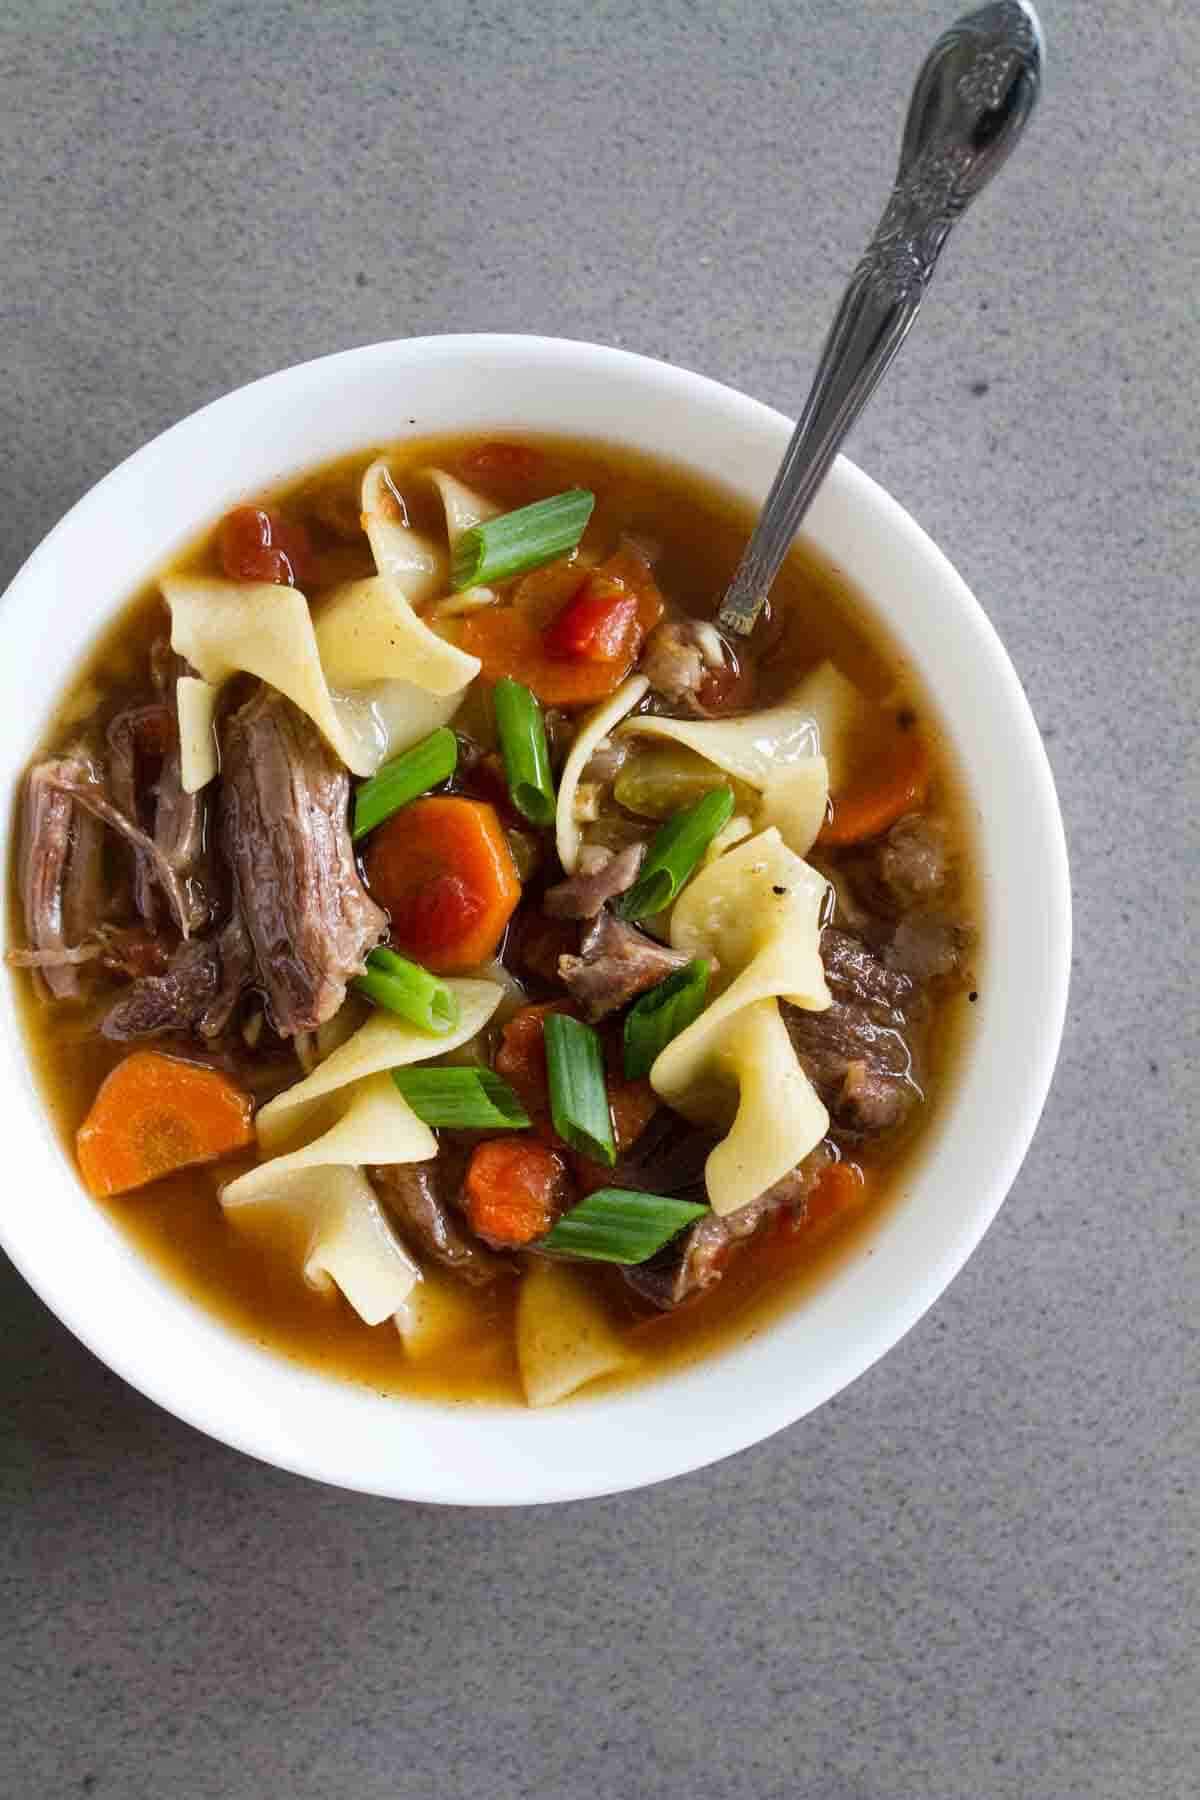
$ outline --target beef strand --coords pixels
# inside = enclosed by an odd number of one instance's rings
[[[29,951],[12,953],[8,960],[37,968],[47,991],[56,999],[72,999],[80,994],[78,966],[100,954],[89,941],[105,917],[102,825],[95,815],[78,806],[56,779],[66,758],[54,758],[34,766],[27,777],[22,812],[20,850],[20,889]]]
[[[74,800],[102,823],[118,833],[147,861],[168,900],[173,916],[183,936],[189,937],[192,927],[192,906],[179,875],[160,847],[113,799],[99,765],[83,751],[76,749],[64,753],[39,766],[39,771],[49,784]]]

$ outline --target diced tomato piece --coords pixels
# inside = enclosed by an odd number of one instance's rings
[[[245,505],[231,511],[222,522],[219,540],[220,558],[223,572],[231,580],[297,586],[311,582],[316,564],[306,528],[297,524],[286,524],[264,509]]]
[[[741,665],[734,659],[720,667],[707,669],[700,683],[697,698],[705,713],[716,714],[747,709],[752,705],[754,681],[753,670],[750,664]]]
[[[489,1140],[475,1147],[464,1184],[469,1223],[476,1234],[498,1248],[519,1248],[545,1235],[564,1208],[569,1194],[566,1163],[555,1151],[529,1138],[509,1137]]]
[[[483,482],[522,483],[531,481],[537,477],[543,465],[543,458],[540,453],[526,445],[498,440],[486,442],[466,454],[460,465],[465,478]]]
[[[548,1081],[544,1035],[545,1019],[550,1013],[562,1013],[577,1018],[577,1011],[569,1001],[556,1001],[522,1008],[503,1026],[500,1045],[495,1058],[495,1071],[506,1079],[531,1113],[546,1113],[549,1105]]]
[[[633,1145],[647,1126],[657,1110],[660,1102],[649,1081],[645,1079],[631,1081],[610,1071],[607,1078],[608,1097],[617,1152],[622,1153]]]
[[[585,581],[544,633],[544,646],[550,656],[565,660],[582,660],[611,663],[620,659],[631,660],[636,657],[640,644],[637,597],[621,583],[593,573]]]
[[[485,900],[459,876],[442,872],[417,890],[411,890],[396,906],[392,914],[390,936],[393,943],[415,949],[419,947],[426,961],[438,960],[473,929],[485,909]]]

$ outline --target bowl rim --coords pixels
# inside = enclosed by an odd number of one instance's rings
[[[1042,889],[1045,939],[1038,949],[1045,980],[1023,1070],[1021,1114],[987,1172],[986,1187],[905,1285],[887,1316],[861,1322],[853,1342],[842,1333],[820,1392],[799,1402],[788,1393],[754,1394],[736,1413],[714,1420],[693,1408],[693,1432],[640,1436],[612,1428],[614,1411],[678,1390],[684,1377],[673,1374],[623,1391],[605,1403],[584,1399],[559,1412],[603,1426],[626,1466],[613,1476],[543,1465],[529,1422],[552,1417],[513,1408],[458,1408],[454,1422],[472,1425],[486,1415],[525,1420],[531,1448],[503,1473],[457,1457],[444,1406],[407,1399],[384,1402],[411,1413],[426,1460],[422,1472],[356,1473],[339,1452],[320,1454],[273,1427],[269,1409],[254,1404],[240,1420],[223,1415],[165,1359],[157,1363],[125,1335],[103,1305],[80,1299],[78,1270],[67,1279],[63,1261],[42,1255],[19,1212],[0,1217],[0,1244],[39,1296],[82,1342],[137,1390],[210,1436],[277,1466],[328,1483],[383,1496],[452,1504],[531,1504],[620,1492],[693,1471],[769,1437],[845,1388],[906,1334],[956,1275],[991,1223],[1020,1167],[1045,1102],[1065,1022],[1071,950],[1071,900],[1065,836],[1050,766],[1027,699],[995,629],[951,563],[897,501],[853,463],[841,456],[829,473],[813,517],[823,504],[862,519],[937,586],[987,667],[986,687],[1014,733],[1013,755],[1021,764]],[[87,533],[111,500],[129,496],[144,478],[248,409],[269,407],[285,395],[336,387],[341,377],[416,365],[445,369],[482,357],[498,368],[531,365],[543,374],[581,369],[714,412],[782,445],[793,424],[772,408],[694,371],[609,346],[534,335],[469,333],[383,341],[295,364],[232,390],[178,422],[124,459],[80,498],[25,560],[0,600],[0,636],[11,633],[24,597],[33,597],[73,539]],[[155,1272],[145,1300],[170,1341],[169,1316],[196,1303]],[[348,1391],[346,1385],[259,1350],[297,1389]],[[702,1359],[702,1371],[760,1355],[779,1334],[773,1324],[755,1342]],[[189,1325],[200,1351],[213,1333],[234,1340],[235,1330],[206,1313]],[[154,573],[152,565],[121,584],[127,595]],[[196,506],[194,532],[220,509]],[[556,1433],[546,1430],[541,1442],[552,1458]],[[301,470],[325,459],[314,454],[296,465]],[[50,1128],[37,1096],[43,1140]],[[104,1216],[72,1181],[88,1209]],[[27,1095],[35,1091],[27,1068],[23,1085]]]

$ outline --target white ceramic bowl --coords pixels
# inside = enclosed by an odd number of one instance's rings
[[[830,472],[806,530],[867,594],[940,702],[979,816],[988,961],[972,1054],[932,1150],[865,1246],[812,1296],[747,1343],[631,1391],[539,1412],[390,1400],[289,1364],[222,1326],[144,1262],[82,1189],[35,1092],[13,1006],[3,1008],[0,1125],[7,1170],[0,1236],[14,1262],[57,1315],[117,1373],[180,1417],[241,1450],[320,1480],[384,1495],[450,1503],[527,1503],[603,1494],[671,1477],[736,1451],[795,1421],[855,1379],[909,1329],[955,1275],[999,1208],[1028,1147],[1050,1080],[1063,1022],[1069,968],[1070,904],[1064,837],[1051,774],[1029,706],[995,631],[957,574],[909,515],[844,458]],[[339,455],[410,434],[503,427],[570,432],[627,443],[686,462],[758,503],[765,494],[792,427],[778,412],[697,375],[609,348],[531,337],[478,335],[402,341],[357,349],[283,371],[218,400],[140,450],[82,499],[34,553],[8,590],[0,617],[0,813],[7,855],[12,793],[60,688],[100,626],[168,557],[236,500]]]

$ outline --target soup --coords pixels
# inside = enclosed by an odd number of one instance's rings
[[[729,638],[713,621],[751,522],[742,504],[673,466],[587,442],[450,438],[352,458],[234,511],[129,607],[78,674],[21,792],[9,961],[23,970],[28,1038],[48,1104],[96,1201],[195,1299],[274,1350],[386,1391],[549,1404],[706,1353],[793,1303],[891,1197],[938,1116],[971,1000],[977,923],[967,822],[933,710],[860,599],[807,549],[794,549],[750,638]]]

